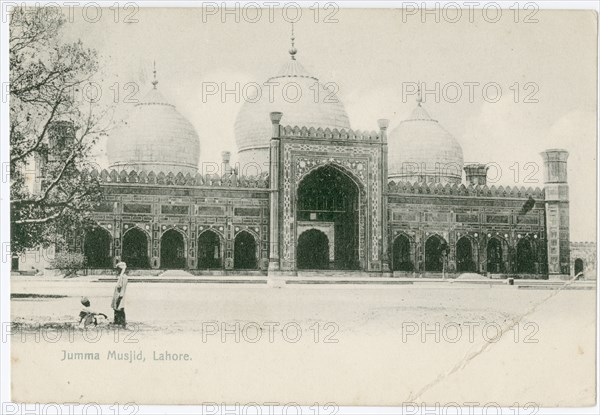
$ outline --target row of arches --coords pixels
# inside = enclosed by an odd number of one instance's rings
[[[112,239],[110,233],[102,228],[95,228],[86,232],[84,243],[84,254],[89,268],[110,268],[112,264]],[[150,242],[148,236],[143,230],[134,227],[125,232],[122,239],[122,260],[127,263],[129,268],[141,269],[150,268]],[[160,269],[182,269],[187,267],[187,256],[186,245],[183,234],[174,229],[169,229],[162,234],[160,242]],[[215,232],[209,229],[200,234],[197,240],[197,269],[218,269],[223,267],[223,245],[222,238]],[[233,263],[234,269],[256,269],[258,264],[257,253],[257,244],[255,238],[250,232],[242,231],[235,236]]]
[[[520,239],[516,246],[515,269],[511,270],[507,269],[508,257],[508,246],[506,242],[498,238],[490,238],[486,246],[486,270],[491,273],[502,273],[514,271],[518,273],[531,274],[539,272],[536,266],[538,259],[535,247],[531,240],[527,238]],[[444,259],[450,252],[446,241],[440,235],[432,235],[425,241],[424,271],[441,272],[444,266]],[[395,238],[392,249],[392,269],[396,271],[412,271],[416,270],[413,260],[415,247],[407,235],[401,234]],[[470,238],[463,236],[456,242],[455,256],[456,272],[477,272],[477,265],[479,257],[477,252],[478,246]]]

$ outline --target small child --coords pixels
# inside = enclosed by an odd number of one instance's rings
[[[107,319],[106,315],[102,313],[96,313],[90,309],[91,303],[87,297],[82,297],[81,302],[83,306],[79,314],[80,319],[79,324],[82,328],[86,328],[92,324],[97,327],[97,320],[96,316],[100,315]]]

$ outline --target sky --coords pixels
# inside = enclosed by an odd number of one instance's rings
[[[100,53],[102,73],[97,80],[101,83],[104,101],[114,99],[115,90],[120,91],[114,111],[116,123],[125,117],[134,104],[123,102],[134,84],[140,88],[132,97],[141,98],[151,87],[153,64],[155,60],[160,91],[193,124],[200,138],[201,162],[220,161],[221,150],[230,150],[236,160],[234,121],[244,99],[203,97],[203,86],[215,83],[231,88],[237,83],[264,82],[289,60],[291,20],[295,20],[295,43],[298,61],[322,82],[334,82],[354,129],[377,130],[377,119],[390,118],[390,131],[415,108],[415,95],[402,92],[420,82],[424,91],[424,108],[454,135],[463,148],[465,162],[493,163],[496,168],[494,185],[543,186],[543,167],[539,153],[547,148],[563,148],[569,151],[569,176],[571,207],[571,241],[596,240],[597,34],[597,15],[589,11],[538,11],[533,16],[504,9],[499,17],[475,9],[472,16],[465,10],[460,18],[449,11],[438,18],[432,14],[409,14],[398,9],[304,9],[298,21],[294,11],[284,14],[276,9],[271,17],[265,9],[258,18],[255,10],[246,9],[230,14],[215,10],[187,8],[141,9],[102,9],[101,17],[75,8],[64,31],[64,40],[80,40]],[[105,164],[104,141],[96,149],[99,164]],[[438,83],[439,93],[433,93]]]

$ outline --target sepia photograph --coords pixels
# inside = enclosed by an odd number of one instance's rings
[[[0,285],[2,340],[0,396],[2,414],[394,414],[491,414],[598,413],[597,165],[598,105],[598,4],[594,2],[403,2],[399,1],[247,2],[138,1],[2,2],[1,216],[2,262]]]

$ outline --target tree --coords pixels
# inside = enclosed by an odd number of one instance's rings
[[[9,60],[10,99],[11,249],[14,254],[29,248],[65,243],[63,236],[83,225],[89,218],[89,213],[100,198],[99,183],[87,175],[80,175],[82,170],[92,167],[88,153],[103,131],[98,127],[102,116],[97,116],[98,107],[81,92],[98,70],[98,57],[95,51],[84,47],[81,41],[70,43],[62,42],[60,34],[65,19],[59,9],[52,7],[13,8],[10,21]]]

